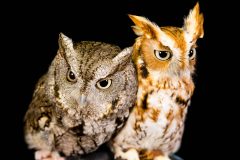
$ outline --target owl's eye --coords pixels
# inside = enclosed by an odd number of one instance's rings
[[[188,55],[190,60],[194,59],[196,54],[196,50],[197,49],[194,48],[190,49],[190,50]]]
[[[171,57],[171,53],[168,51],[164,51],[154,50],[154,53],[156,57],[160,60],[164,61],[170,59]]]
[[[70,82],[76,82],[77,80],[75,74],[69,69],[67,73],[67,80]]]
[[[97,87],[100,89],[106,89],[110,87],[112,82],[112,80],[110,79],[103,79],[105,80],[101,80],[97,82]]]

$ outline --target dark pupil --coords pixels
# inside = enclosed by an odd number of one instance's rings
[[[70,79],[74,80],[75,78],[75,76],[73,72],[71,71],[70,70],[69,77]]]
[[[193,50],[191,49],[189,53],[189,57],[192,57],[193,55]]]
[[[106,87],[108,84],[108,80],[103,80],[101,81],[100,82],[100,86],[102,87]]]
[[[167,56],[167,52],[165,51],[160,51],[159,54],[160,57],[165,58]]]

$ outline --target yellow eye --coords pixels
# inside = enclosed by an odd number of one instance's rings
[[[97,82],[97,87],[100,89],[106,89],[110,87],[112,82],[112,80],[110,79],[103,79],[105,80],[101,80]]]
[[[67,80],[70,82],[76,82],[77,80],[77,79],[74,73],[69,69],[67,73]]]
[[[188,55],[190,60],[194,59],[196,55],[196,50],[197,49],[194,48],[190,49],[190,50]]]
[[[164,61],[170,59],[172,55],[171,54],[169,51],[164,51],[154,50],[154,53],[157,59],[158,58],[160,60]]]

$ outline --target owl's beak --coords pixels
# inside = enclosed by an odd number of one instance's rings
[[[83,93],[80,97],[80,106],[85,106],[87,103],[87,99],[85,95]]]

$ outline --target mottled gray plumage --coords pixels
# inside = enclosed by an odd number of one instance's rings
[[[39,151],[56,152],[62,152],[67,156],[72,155],[89,153],[95,150],[102,144],[108,141],[111,137],[123,124],[129,114],[129,110],[133,105],[136,99],[137,86],[137,82],[135,70],[131,60],[132,48],[127,48],[122,51],[118,46],[113,45],[100,42],[83,41],[78,43],[73,43],[71,39],[60,33],[59,40],[59,49],[56,56],[52,62],[47,73],[40,79],[36,86],[33,97],[25,116],[25,138],[30,148],[33,148]],[[50,155],[45,153],[40,155],[35,155],[35,159],[43,159]]]

